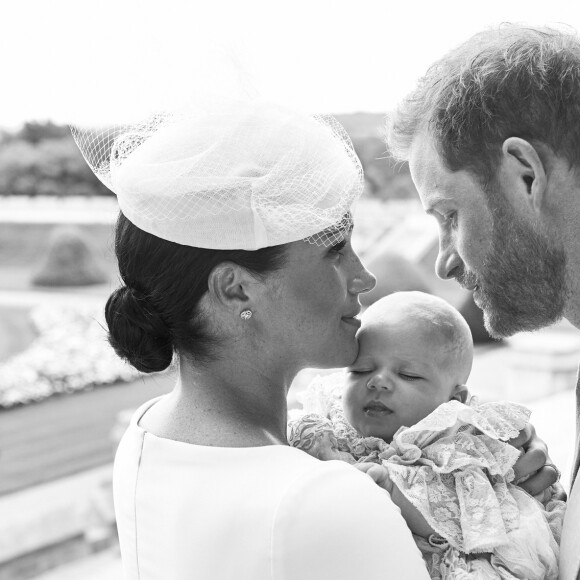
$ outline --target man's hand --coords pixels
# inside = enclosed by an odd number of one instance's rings
[[[550,486],[557,483],[560,475],[559,471],[549,458],[547,446],[537,435],[532,424],[527,424],[517,437],[508,441],[514,447],[522,449],[522,454],[514,465],[515,481],[520,487],[541,501]],[[566,495],[562,486],[557,484],[556,498],[565,500]]]

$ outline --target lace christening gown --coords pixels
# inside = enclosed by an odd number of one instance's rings
[[[339,459],[351,463],[372,461],[385,466],[393,483],[420,512],[436,533],[427,538],[414,536],[433,579],[522,579],[529,580],[558,579],[558,548],[565,507],[564,502],[553,499],[541,503],[514,484],[513,466],[521,452],[505,441],[516,436],[528,421],[529,411],[519,404],[504,402],[465,405],[457,401],[446,402],[414,426],[399,428],[390,444],[373,437],[360,437],[345,419],[340,400],[344,376],[340,373],[314,380],[302,397],[303,414],[289,422],[289,443],[322,460]]]

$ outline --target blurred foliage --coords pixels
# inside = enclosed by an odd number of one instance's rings
[[[35,121],[26,122],[16,136],[21,140],[36,144],[44,140],[68,138],[70,135],[70,131],[68,127],[64,125],[57,125],[49,121],[45,123],[42,123]]]
[[[0,195],[23,195],[34,196],[38,195],[61,196],[77,195],[86,196],[112,194],[93,174],[77,148],[67,126],[59,126],[50,122],[44,123],[31,122],[26,124],[16,133],[3,132],[0,139]]]
[[[83,196],[113,195],[92,173],[77,148],[68,127],[48,122],[26,122],[21,129],[12,133],[4,131],[0,133],[0,195],[40,195],[61,196],[78,195]],[[382,135],[384,116],[379,114],[357,113],[336,116],[349,134],[364,169],[366,185],[365,192],[367,196],[384,200],[414,198],[416,193],[406,164],[396,164],[389,158]]]
[[[402,199],[417,199],[417,193],[409,172],[408,164],[397,163],[390,158],[384,138],[385,115],[368,113],[355,113],[353,114],[336,115],[337,120],[341,123],[351,138],[354,147],[363,167],[365,176],[365,194],[369,197],[383,200]]]

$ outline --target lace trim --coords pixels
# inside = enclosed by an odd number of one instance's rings
[[[340,401],[345,376],[340,373],[316,378],[301,398],[306,414],[290,423],[289,442],[321,459],[330,458],[361,462],[381,463],[388,471],[391,479],[408,500],[418,509],[436,533],[428,539],[415,537],[433,578],[557,578],[557,554],[565,503],[557,501],[548,502],[544,511],[538,502],[512,483],[514,478],[513,466],[520,452],[506,441],[518,435],[528,422],[530,412],[520,404],[504,402],[465,405],[456,401],[443,404],[416,425],[399,429],[390,445],[375,437],[360,437],[345,418]]]

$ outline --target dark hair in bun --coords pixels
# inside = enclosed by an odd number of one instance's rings
[[[127,360],[139,371],[148,373],[162,370],[168,367],[172,360],[173,354],[173,345],[170,332],[157,311],[149,304],[146,296],[127,286],[123,286],[112,293],[106,305],[106,317],[109,328],[109,341],[119,356]]]
[[[265,274],[283,267],[286,245],[273,246],[254,251],[201,249],[182,245],[159,238],[140,229],[120,213],[116,226],[115,249],[121,278],[125,285],[113,292],[107,302],[105,311],[109,332],[109,341],[119,356],[126,360],[138,370],[147,373],[162,371],[170,365],[175,351],[186,353],[195,360],[202,361],[212,359],[211,346],[214,340],[208,333],[196,309],[199,301],[208,288],[208,276],[215,266],[224,261],[231,261],[256,274]]]

